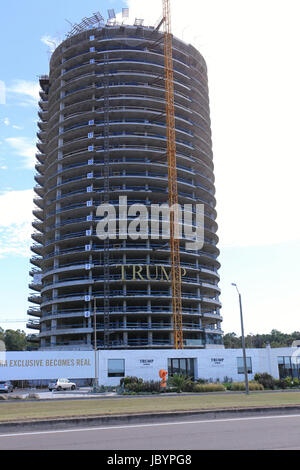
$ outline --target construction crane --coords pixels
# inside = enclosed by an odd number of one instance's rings
[[[181,285],[180,250],[178,210],[178,195],[177,176],[176,153],[175,119],[174,100],[174,91],[172,45],[171,19],[170,0],[163,0],[164,42],[165,81],[166,103],[166,119],[167,141],[168,173],[169,204],[170,210],[170,241],[171,263],[172,291],[173,324],[174,336],[174,348],[179,349],[183,349],[182,314]]]

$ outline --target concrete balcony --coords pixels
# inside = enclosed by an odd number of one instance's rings
[[[27,314],[31,316],[37,317],[41,317],[41,312],[40,307],[31,307],[27,310]]]
[[[48,111],[48,101],[42,100],[41,99],[38,103],[39,106],[42,112],[44,112]]]
[[[44,239],[44,235],[43,234],[39,232],[36,232],[31,235],[31,236],[33,240],[39,244],[42,244]]]
[[[38,185],[40,184],[34,186],[34,190],[37,195],[42,198],[44,194],[44,189],[43,185]]]
[[[40,321],[38,320],[29,320],[26,325],[27,328],[30,329],[40,330]]]
[[[35,181],[41,186],[45,185],[44,184],[45,179],[44,175],[36,174],[34,177]]]
[[[42,303],[42,299],[40,295],[36,294],[31,294],[30,296],[29,294],[28,301],[33,303],[40,304]]]
[[[34,256],[30,258],[30,259],[31,264],[33,264],[38,267],[41,268],[42,262],[43,262],[43,258],[39,256]]]
[[[42,209],[35,209],[32,211],[34,216],[38,218],[39,220],[43,221],[44,217],[44,210]]]
[[[34,290],[38,292],[40,292],[42,288],[41,284],[36,283],[32,282],[33,283],[29,283],[28,287],[33,290]]]

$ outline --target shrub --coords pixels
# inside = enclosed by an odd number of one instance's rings
[[[143,379],[138,379],[137,377],[133,376],[126,376],[128,377],[121,378],[120,382],[120,386],[124,385],[125,386],[129,384],[135,383],[139,383],[139,381],[143,382]]]
[[[286,384],[286,388],[292,388],[293,386],[293,379],[291,377],[287,377],[283,379],[284,383]]]
[[[191,379],[188,377],[184,375],[180,374],[176,374],[169,378],[169,384],[175,388],[177,392],[178,393],[182,392],[187,386],[187,388],[191,387]]]
[[[146,382],[141,382],[135,383],[137,382],[130,383],[125,386],[125,392],[144,393],[159,393],[160,391],[160,382],[158,381],[144,381]]]
[[[286,389],[287,387],[287,385],[284,379],[275,379],[274,382],[275,387],[281,389]]]
[[[184,392],[194,392],[195,390],[196,383],[191,380],[187,380],[183,385],[182,390]]]
[[[254,377],[255,381],[256,381],[262,385],[266,389],[274,389],[275,387],[275,380],[270,374],[266,373],[256,373]]]
[[[246,387],[245,386],[245,382],[232,382],[227,388],[228,390],[235,391],[245,391]],[[249,391],[264,390],[264,389],[263,385],[257,382],[249,382],[248,385]]]
[[[251,391],[260,390],[264,390],[264,386],[262,384],[255,382],[249,382],[249,390]]]
[[[294,378],[293,381],[293,386],[297,388],[299,388],[300,384],[300,382],[298,378]]]
[[[287,378],[276,379],[274,380],[276,388],[282,389],[291,388],[299,388],[300,384],[300,382],[298,378],[294,378],[294,379],[290,377],[285,377]]]
[[[194,388],[194,391],[198,393],[205,392],[209,392],[226,391],[226,389],[222,384],[218,383],[207,383],[205,384],[196,384]]]
[[[232,382],[223,382],[223,386],[227,389],[225,390],[231,390]]]

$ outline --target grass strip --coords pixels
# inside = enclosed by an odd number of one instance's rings
[[[0,404],[0,421],[12,421],[45,418],[58,418],[82,416],[105,415],[150,412],[184,411],[193,410],[201,410],[223,408],[228,408],[266,406],[300,405],[300,392],[272,394],[229,395],[195,396],[186,396],[188,395],[162,398],[156,397],[108,399],[103,400],[99,399],[52,401],[38,402],[4,402]]]

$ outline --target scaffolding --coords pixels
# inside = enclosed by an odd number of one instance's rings
[[[105,21],[103,17],[100,12],[96,12],[90,17],[84,17],[80,23],[72,25],[72,29],[71,30],[65,37],[69,38],[77,34],[92,28],[96,28],[103,27],[105,23]]]

